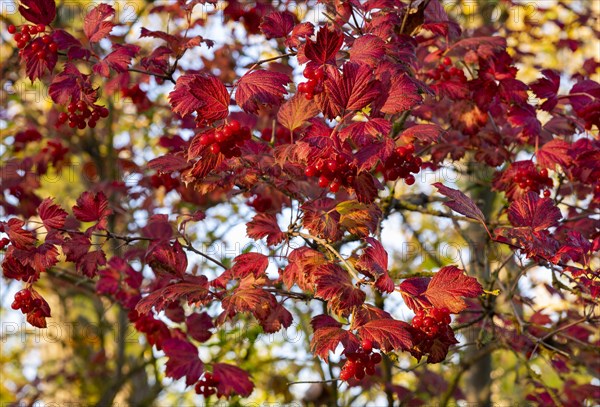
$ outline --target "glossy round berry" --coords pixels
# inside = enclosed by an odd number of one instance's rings
[[[442,63],[446,66],[450,66],[452,63],[451,59],[449,57],[445,57],[442,59]]]
[[[37,24],[36,28],[38,33],[40,33],[44,32],[46,28],[45,25],[40,23],[41,24]]]
[[[373,344],[371,340],[364,338],[361,344],[362,349],[366,352],[369,353],[371,352],[373,348]]]
[[[214,143],[210,145],[210,152],[214,154],[218,154],[221,150],[221,148],[219,144],[218,143]]]
[[[64,123],[68,120],[68,116],[67,113],[63,112],[61,112],[58,116],[58,122],[63,123]]]
[[[362,380],[365,376],[365,372],[363,368],[357,370],[354,376],[357,380]]]
[[[548,170],[544,168],[545,169],[540,170],[540,176],[544,178],[547,178],[548,176]]]
[[[27,32],[23,32],[22,35],[22,41],[27,42],[29,42],[31,39],[31,37],[29,33]]]
[[[551,195],[551,191],[549,190],[545,190],[544,189],[543,194],[545,198],[549,198]]]
[[[303,82],[299,84],[297,88],[299,93],[307,93],[307,83]]]
[[[323,175],[322,175],[319,177],[318,184],[321,188],[325,188],[326,187],[330,184],[331,180],[330,179]]]
[[[76,104],[76,106],[77,110],[82,111],[87,107],[86,103],[82,100],[79,100]]]
[[[338,192],[341,186],[341,182],[340,181],[336,179],[337,180],[332,181],[330,185],[329,184],[330,191],[334,193]]]
[[[42,60],[46,58],[46,53],[42,50],[41,50],[37,52],[36,55],[39,60]]]
[[[405,179],[405,183],[408,185],[413,185],[415,182],[415,177],[412,175],[407,175]]]
[[[377,364],[381,362],[382,361],[382,357],[381,354],[377,353],[373,353],[371,356],[371,359],[370,359],[372,363]]]
[[[232,134],[234,134],[240,131],[241,129],[241,124],[236,120],[232,120],[227,124],[227,128],[231,130]]]
[[[13,24],[9,25],[7,29],[10,34],[15,34],[16,32],[16,28]]]
[[[42,37],[42,41],[46,44],[50,44],[52,41],[52,39],[50,35],[45,35]]]
[[[310,165],[306,167],[304,172],[306,176],[311,177],[317,175],[317,171],[315,167],[311,165]]]
[[[57,44],[53,42],[48,45],[48,48],[51,52],[56,53],[58,50],[58,44]]]
[[[312,79],[315,78],[316,71],[315,70],[314,66],[310,65],[307,65],[304,70],[303,72],[303,76],[308,79]]]

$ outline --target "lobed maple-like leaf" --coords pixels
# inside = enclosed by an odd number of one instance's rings
[[[135,308],[138,313],[145,314],[155,308],[157,312],[162,310],[171,303],[185,298],[190,303],[205,300],[209,292],[208,289],[208,279],[204,276],[186,276],[186,278],[178,282],[172,283],[162,288],[155,290],[138,302]]]
[[[56,6],[54,0],[20,0],[20,4],[18,9],[21,15],[27,20],[35,24],[39,24],[50,25],[56,17]]]
[[[293,30],[295,23],[295,16],[287,10],[282,12],[276,11],[270,13],[263,17],[260,27],[261,31],[265,34],[266,39],[281,38],[285,37]]]
[[[369,66],[365,64],[361,64],[350,62],[346,62],[343,67],[343,72],[341,76],[336,69],[331,73],[325,83],[326,94],[320,94],[317,100],[326,116],[331,117],[335,117],[341,115],[346,111],[357,111],[362,109],[375,99],[379,95],[378,81],[375,80],[372,72]]]
[[[76,204],[72,209],[75,217],[82,222],[98,222],[97,228],[102,229],[106,229],[106,218],[113,212],[108,206],[108,201],[102,190],[96,194],[86,191],[77,199]]]
[[[438,182],[438,183],[431,184],[437,188],[438,188],[439,192],[452,200],[444,202],[444,205],[461,214],[469,218],[477,220],[485,226],[486,226],[486,222],[485,217],[481,211],[473,201],[473,200],[466,195],[461,191],[447,187]]]
[[[187,328],[187,332],[189,336],[196,340],[200,342],[205,342],[212,336],[212,332],[210,330],[214,328],[214,325],[211,317],[205,312],[201,313],[194,313],[187,317],[185,321]]]
[[[42,78],[47,71],[51,73],[56,65],[58,58],[56,54],[52,53],[46,54],[45,58],[40,59],[38,56],[38,50],[45,45],[40,37],[39,37],[32,40],[21,52],[22,58],[24,58],[26,66],[26,73],[32,82],[39,78]]]
[[[547,99],[541,106],[542,110],[550,111],[555,107],[558,101],[557,96],[560,85],[560,75],[556,70],[544,69],[541,72],[544,77],[531,84],[530,87],[539,98]]]
[[[226,88],[220,80],[214,76],[205,74],[189,74],[182,76],[178,79],[174,89],[169,95],[169,100],[173,108],[173,112],[185,117],[195,111],[198,113],[198,120],[203,121],[212,122],[227,117],[230,98]]]
[[[192,344],[185,340],[177,338],[170,338],[162,341],[162,348],[168,358],[166,365],[166,375],[174,379],[186,378],[186,385],[190,386],[198,381],[204,370],[204,365],[198,354],[198,349]]]
[[[234,260],[234,265],[230,270],[232,278],[236,278],[243,279],[249,275],[252,275],[256,278],[263,276],[268,266],[269,261],[268,257],[260,253],[254,253],[245,253],[237,256]]]
[[[465,275],[463,271],[455,266],[447,266],[440,269],[429,282],[424,295],[431,303],[434,307],[441,308],[447,307],[453,313],[458,313],[466,308],[466,304],[462,297],[474,298],[483,293],[483,288],[475,278]]]
[[[358,338],[350,331],[342,328],[341,324],[330,316],[326,315],[319,315],[310,320],[314,333],[310,343],[311,349],[314,355],[319,357],[324,360],[328,360],[329,352],[334,352],[338,345],[341,343],[346,352],[354,352],[359,348],[360,344]]]
[[[48,90],[50,96],[55,103],[66,105],[73,99],[78,101],[81,90],[79,84],[84,78],[83,76],[74,64],[68,61],[65,65],[64,70],[53,78]]]
[[[290,78],[286,75],[282,73],[264,70],[256,70],[246,73],[237,83],[236,97],[236,102],[244,111],[252,113],[256,113],[261,105],[278,106],[287,92],[284,86],[290,82]]]
[[[324,255],[320,252],[306,247],[301,247],[292,251],[288,257],[289,264],[285,268],[282,273],[282,279],[286,287],[291,288],[296,284],[301,290],[313,292],[314,288],[313,280],[318,267],[328,262]]]
[[[155,247],[148,255],[148,263],[157,275],[173,275],[183,278],[188,265],[187,257],[181,245],[177,240],[172,246],[167,244]],[[169,228],[169,236],[171,232]]]
[[[389,94],[381,110],[384,113],[394,114],[408,110],[414,107],[422,101],[418,86],[405,74],[400,74],[391,78],[391,85],[389,90]]]
[[[87,277],[92,278],[96,275],[99,266],[104,266],[106,263],[106,257],[105,253],[101,250],[94,250],[86,253],[77,260],[76,266],[77,270]]]
[[[280,230],[275,214],[257,213],[251,221],[246,224],[247,232],[248,236],[254,239],[261,239],[265,237],[267,238],[267,244],[270,246],[274,246],[280,243],[286,238],[286,234]]]
[[[260,323],[265,333],[274,333],[279,331],[284,328],[288,328],[293,323],[293,317],[291,313],[279,302],[271,311],[266,318],[260,321]]]
[[[107,78],[110,76],[110,69],[114,70],[115,72],[120,73],[127,71],[131,61],[140,50],[139,46],[129,44],[123,45],[116,44],[112,47],[116,48],[101,61],[93,66],[93,71]]]
[[[379,344],[380,349],[386,352],[402,349],[407,350],[412,347],[412,337],[409,330],[410,325],[402,321],[387,319],[381,319],[371,320],[358,328],[358,333],[361,338],[370,340]]]
[[[313,100],[307,100],[305,96],[301,94],[296,94],[285,102],[280,108],[277,115],[277,119],[280,124],[291,131],[301,127],[305,122],[314,117],[319,113],[318,107]]]
[[[114,26],[113,21],[106,21],[115,15],[115,10],[112,6],[102,3],[97,6],[88,12],[83,21],[83,29],[86,36],[92,43],[98,42],[110,34]]]
[[[433,124],[418,124],[408,128],[401,133],[401,140],[406,143],[410,143],[416,140],[425,143],[432,143],[436,142],[444,131],[440,126]]]
[[[46,198],[41,203],[38,208],[38,212],[43,223],[45,228],[48,230],[53,229],[59,229],[63,227],[65,223],[66,218],[68,214],[59,206],[53,203],[53,198]]]
[[[555,225],[562,217],[560,210],[554,204],[550,198],[540,198],[535,192],[528,192],[527,194],[512,202],[508,210],[508,218],[512,225],[518,227],[529,227],[535,232],[539,232]]]
[[[349,52],[351,62],[356,62],[366,64],[372,67],[377,65],[385,54],[386,48],[386,43],[380,38],[371,34],[366,34],[359,37],[353,42]]]
[[[419,278],[408,278],[398,285],[398,291],[400,292],[405,303],[410,309],[416,312],[420,309],[431,307],[430,301],[423,295],[430,281],[430,278],[417,277]]]
[[[235,394],[245,397],[250,396],[254,388],[254,386],[247,372],[234,365],[219,363],[214,363],[212,367],[213,377],[217,384],[216,384],[218,393],[223,395],[229,397]]]
[[[365,292],[360,289],[355,287],[348,273],[336,264],[328,264],[319,266],[315,274],[315,279],[317,287],[315,296],[328,301],[328,307],[337,314],[345,316],[350,314],[353,308],[362,305],[366,297]]]
[[[382,215],[379,205],[362,203],[356,200],[342,201],[336,205],[335,209],[340,215],[339,225],[351,233],[362,237],[366,237],[371,233],[375,233],[380,219]]]
[[[383,246],[378,240],[371,238],[367,238],[366,241],[370,246],[365,249],[359,259],[356,263],[356,267],[370,276],[375,277],[387,272],[388,264],[388,255]]]
[[[222,307],[224,310],[217,320],[217,324],[222,324],[227,318],[231,318],[240,312],[250,312],[259,320],[266,320],[277,304],[276,298],[270,293],[260,288],[239,288],[226,297],[222,299]]]
[[[4,224],[4,232],[8,234],[9,239],[14,246],[19,249],[32,249],[37,240],[33,232],[30,231],[23,228],[26,224],[22,220],[15,218],[11,218],[5,223],[0,221],[0,226]]]
[[[555,169],[556,165],[566,168],[572,163],[572,159],[569,153],[570,144],[563,140],[557,139],[553,139],[539,148],[536,153],[537,162],[542,168]]]
[[[305,45],[304,50],[304,54],[306,57],[319,65],[330,63],[335,63],[335,58],[343,43],[343,34],[337,30],[331,30],[326,27],[321,27],[317,34],[316,41],[314,42],[309,40]]]

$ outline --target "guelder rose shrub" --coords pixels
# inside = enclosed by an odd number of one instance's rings
[[[393,400],[418,403],[420,396],[393,379],[401,353],[413,355],[412,363],[447,364],[460,329],[494,329],[495,340],[478,345],[488,352],[507,351],[524,363],[543,356],[562,377],[584,370],[598,373],[592,357],[598,349],[598,274],[600,179],[600,85],[590,77],[598,72],[598,60],[589,59],[571,75],[543,68],[531,84],[518,79],[521,53],[507,50],[507,39],[490,30],[465,31],[447,15],[439,1],[329,1],[306,5],[330,16],[323,22],[298,20],[297,4],[258,2],[253,5],[231,2],[218,13],[210,1],[179,2],[146,7],[139,18],[155,15],[166,22],[161,30],[120,21],[112,4],[98,4],[87,10],[81,28],[64,29],[53,0],[22,0],[18,8],[23,23],[6,27],[28,79],[46,84],[52,104],[12,133],[3,161],[0,229],[3,278],[20,282],[11,307],[25,315],[29,324],[44,329],[53,311],[38,286],[54,268],[69,269],[77,279],[93,281],[95,291],[126,311],[129,321],[157,351],[166,354],[165,376],[182,380],[204,397],[250,397],[255,387],[252,376],[228,354],[210,358],[203,348],[214,345],[215,333],[242,317],[251,316],[267,334],[284,330],[303,317],[310,319],[310,353],[329,365],[334,386],[367,390],[374,386]],[[465,236],[479,236],[485,245],[506,250],[486,277],[462,263],[391,268],[381,223],[394,214],[410,212],[446,220]],[[219,259],[199,249],[195,226],[220,215],[211,209],[229,203],[250,209],[245,233],[269,250],[244,252],[231,259]],[[598,387],[579,379],[548,382],[529,367],[524,374],[531,386],[525,397],[536,404],[576,405],[598,397]],[[49,197],[41,180],[82,155],[111,165],[96,168],[83,194]],[[518,290],[517,280],[539,266],[553,282],[544,289],[574,306],[554,316]],[[272,48],[268,56],[245,65],[233,55],[247,56],[233,33],[209,40],[209,23],[222,17]],[[124,109],[165,130],[143,140],[152,147],[140,155],[139,140],[118,143],[114,131]],[[427,181],[423,175],[462,161],[470,163],[472,184]],[[403,319],[383,304],[395,296],[416,315]],[[457,387],[460,374],[453,385],[442,380],[443,402],[464,397]],[[204,55],[190,64],[184,57],[200,49]],[[134,212],[148,214],[144,222],[135,221]],[[135,174],[125,182],[114,174]],[[484,168],[491,177],[477,176]]]

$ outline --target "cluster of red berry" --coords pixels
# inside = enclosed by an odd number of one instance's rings
[[[308,81],[299,84],[297,88],[299,93],[305,93],[305,97],[310,101],[314,96],[316,94],[322,93],[324,89],[323,83],[325,78],[325,70],[321,67],[316,67],[310,64],[306,66],[303,72],[304,77],[308,79]]]
[[[449,325],[451,321],[450,312],[447,308],[429,308],[416,311],[416,315],[412,321],[412,325],[415,329],[413,336],[414,343],[418,345],[422,353],[429,353],[436,337],[441,337],[446,335],[447,331],[451,329]]]
[[[429,76],[436,81],[442,80],[447,81],[453,78],[459,77],[462,80],[466,81],[467,79],[462,69],[452,66],[452,60],[448,57],[443,57],[441,62],[433,72],[429,73]]]
[[[78,102],[73,101],[67,106],[68,114],[64,112],[60,113],[57,120],[57,125],[59,126],[69,121],[69,127],[83,129],[87,126],[94,129],[99,119],[108,117],[109,113],[108,108],[101,106],[91,105],[91,110],[83,100],[76,101]]]
[[[286,143],[290,143],[290,131],[283,127],[277,126],[274,133],[271,127],[264,128],[261,132],[261,139],[268,142],[272,142],[273,141],[276,145],[279,142]]]
[[[538,193],[542,190],[545,197],[548,197],[552,194],[548,188],[552,188],[553,184],[552,179],[548,177],[548,169],[542,169],[538,172],[534,167],[522,167],[518,169],[513,181],[522,189]]]
[[[38,24],[36,25],[26,25],[22,26],[21,31],[17,31],[17,27],[13,25],[8,25],[8,32],[12,34],[18,48],[22,49],[26,47],[28,43],[32,40],[33,36],[44,33],[46,29],[45,24]],[[41,60],[46,58],[49,53],[53,53],[56,54],[58,50],[58,44],[54,42],[51,36],[47,34],[38,36],[39,40],[32,42],[31,46],[31,50],[36,53],[37,58]]]
[[[252,135],[250,130],[247,126],[242,127],[240,123],[236,120],[232,120],[221,128],[213,132],[211,131],[204,134],[199,138],[199,143],[204,146],[210,146],[209,149],[211,153],[216,154],[222,153],[227,158],[238,157],[241,155],[240,146],[246,141],[250,139]]]
[[[39,295],[34,295],[31,291],[27,289],[19,290],[15,295],[14,300],[11,305],[11,307],[14,311],[20,309],[23,314],[32,314],[36,317],[42,318],[45,317],[50,317],[49,307],[43,298],[39,297]]]
[[[404,146],[400,146],[396,148],[391,156],[382,164],[378,168],[383,175],[386,181],[393,181],[399,178],[403,178],[406,184],[411,185],[415,184],[415,178],[411,173],[417,174],[421,170],[422,160],[420,157],[414,155],[414,145],[410,144]]]
[[[351,165],[343,156],[339,155],[337,157],[326,160],[318,160],[312,164],[309,164],[305,169],[305,175],[309,177],[319,177],[318,184],[321,188],[329,187],[330,191],[334,193],[338,191],[341,186],[351,186],[355,179],[356,168]]]
[[[216,393],[218,398],[222,396],[216,389],[217,381],[210,372],[206,372],[201,379],[197,382],[195,386],[195,390],[196,394],[203,395],[204,397],[208,397]]]
[[[375,365],[379,364],[382,360],[382,355],[379,353],[373,352],[374,343],[369,339],[365,339],[362,341],[361,348],[356,352],[347,352],[346,354],[347,360],[341,370],[340,375],[340,379],[346,381],[353,377],[358,380],[362,380],[367,375],[375,375]]]

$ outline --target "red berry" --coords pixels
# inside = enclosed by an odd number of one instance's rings
[[[46,44],[50,44],[52,41],[52,39],[50,35],[45,35],[42,37],[42,41]]]
[[[12,24],[8,26],[8,29],[7,29],[10,34],[15,34],[16,32],[16,27]]]
[[[67,113],[63,112],[61,112],[58,116],[58,122],[62,123],[61,124],[66,122],[68,120],[68,116]]]
[[[80,100],[76,103],[76,106],[77,110],[82,111],[87,107],[86,103],[84,101]]]
[[[27,42],[29,42],[31,39],[31,37],[29,33],[28,32],[24,32],[23,34],[22,32],[22,41]],[[23,31],[25,31],[24,29]]]
[[[18,42],[22,42],[23,38],[23,34],[21,33],[15,33],[13,39],[14,37],[14,39],[18,44]]]
[[[366,352],[369,353],[372,351],[373,345],[372,341],[369,339],[364,338],[361,344],[362,349]]]
[[[211,153],[216,154],[218,154],[219,153],[221,149],[219,144],[218,143],[214,143],[210,145],[210,149]]]
[[[72,113],[76,111],[77,107],[75,103],[73,102],[71,102],[67,107],[68,112]]]
[[[354,376],[357,380],[361,380],[365,377],[365,373],[364,369],[361,369],[357,370]]]
[[[107,108],[103,107],[99,107],[99,113],[100,117],[104,118],[108,117],[109,113],[109,110]]]
[[[217,131],[215,134],[215,140],[217,143],[221,143],[225,141],[228,137],[228,133],[227,135],[225,131]]]
[[[40,60],[42,60],[46,58],[46,53],[42,50],[36,53],[37,58]]]
[[[372,363],[377,364],[381,362],[382,361],[382,357],[380,353],[373,353],[370,359]]]
[[[315,167],[311,165],[310,165],[306,167],[305,171],[305,175],[309,177],[312,177],[316,175],[317,173],[317,171]]]
[[[319,177],[318,184],[321,188],[324,188],[328,186],[330,182],[330,179],[323,175],[322,175]]]
[[[315,71],[314,79],[318,80],[316,81],[321,81],[324,79],[325,75],[325,73],[323,69],[320,68]]]
[[[227,128],[229,128],[232,132],[234,134],[240,131],[241,127],[241,124],[236,120],[232,120],[227,124]]]
[[[408,175],[405,179],[405,183],[408,185],[413,185],[415,182],[415,177],[412,175]]]
[[[21,30],[23,34],[31,32],[30,31],[30,27],[26,25],[25,24],[22,28],[22,30]]]
[[[337,180],[334,180],[330,185],[329,187],[331,192],[335,193],[338,192],[340,187],[341,187],[341,183]]]
[[[447,66],[450,66],[452,63],[451,59],[448,57],[444,57],[442,61],[443,64]]]
[[[95,128],[97,124],[97,122],[93,120],[89,120],[87,124],[89,128]]]
[[[84,121],[79,121],[77,125],[78,128],[81,129],[85,129],[86,127],[86,122]]]
[[[365,372],[366,374],[371,376],[375,374],[375,367],[372,365],[367,365],[365,368]]]
[[[545,169],[540,170],[540,176],[543,178],[547,178],[548,176],[548,170],[544,168]]]
[[[315,70],[314,66],[308,65],[307,65],[304,70],[303,72],[303,76],[308,79],[312,79],[315,78],[316,71]]]
[[[550,190],[544,190],[543,194],[544,196],[544,197],[548,198],[552,195],[551,194]]]
[[[58,50],[58,45],[55,43],[53,42],[48,45],[48,48],[51,52],[56,53]]]
[[[69,122],[69,126],[70,128],[74,128],[77,127],[77,122],[70,120]]]
[[[37,24],[36,28],[38,33],[40,33],[44,32],[46,28],[44,24]]]
[[[304,83],[300,83],[297,88],[299,93],[307,93],[307,83],[303,82]]]

